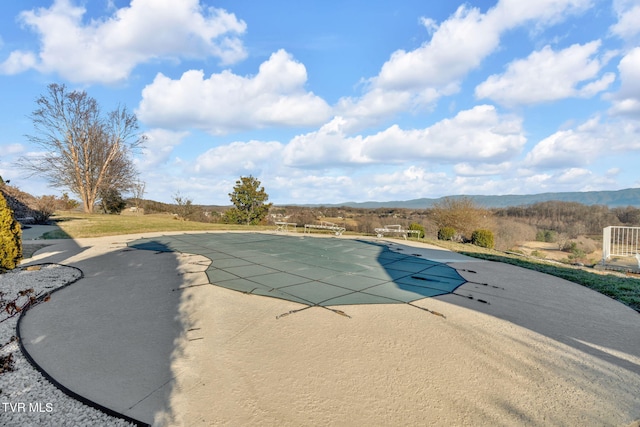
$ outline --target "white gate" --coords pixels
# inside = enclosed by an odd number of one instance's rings
[[[603,229],[603,265],[611,256],[630,257],[636,257],[640,263],[640,227],[610,226]]]

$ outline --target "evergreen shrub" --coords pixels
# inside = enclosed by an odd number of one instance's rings
[[[471,237],[471,243],[477,246],[487,248],[494,248],[494,236],[492,231],[484,229],[474,230]]]
[[[22,232],[20,224],[16,221],[13,215],[13,211],[9,207],[4,196],[0,192],[0,269],[10,270],[16,267],[22,258]]]
[[[438,230],[438,240],[453,240],[456,235],[456,230],[452,227],[443,227]]]

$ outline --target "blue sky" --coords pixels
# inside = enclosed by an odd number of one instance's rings
[[[260,180],[275,204],[402,200],[460,194],[531,194],[543,192],[614,190],[640,186],[640,0],[541,0],[533,3],[515,0],[456,2],[275,1],[149,0],[29,0],[2,3],[0,12],[0,175],[35,195],[62,193],[36,177],[27,178],[15,165],[15,159],[37,152],[25,136],[34,132],[28,117],[49,83],[66,84],[69,89],[87,90],[107,112],[121,103],[136,113],[149,142],[135,158],[148,198],[169,203],[178,192],[199,204],[227,204],[235,179],[252,174]]]

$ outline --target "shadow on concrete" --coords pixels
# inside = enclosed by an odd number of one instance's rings
[[[475,300],[449,295],[438,296],[437,299],[490,315],[505,320],[640,375],[640,314],[627,306],[597,292],[575,283],[550,275],[503,263],[489,261],[452,263],[470,283],[461,286],[456,293],[474,297]],[[477,303],[480,298],[485,304]]]
[[[47,239],[71,239],[71,236],[70,236],[56,225],[55,224],[49,225],[43,225],[35,224],[33,225],[23,226],[22,231],[22,241],[28,241],[37,240],[39,241]]]
[[[117,243],[96,251],[94,247],[82,248],[70,241],[44,248],[45,255],[36,262],[55,262],[80,268],[84,276],[78,281],[53,293],[49,301],[35,306],[22,316],[19,327],[23,347],[40,369],[69,394],[112,415],[121,414],[124,418],[141,425],[153,424],[161,418],[166,425],[171,425],[171,415],[165,412],[172,389],[174,379],[171,364],[174,357],[178,357],[181,349],[176,345],[187,328],[180,315],[181,293],[178,289],[183,282],[183,275],[179,270],[178,253],[137,251]]]

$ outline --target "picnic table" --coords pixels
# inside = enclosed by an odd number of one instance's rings
[[[401,225],[388,225],[381,228],[375,228],[374,230],[376,233],[378,238],[382,238],[386,234],[395,234],[400,235],[406,240],[409,235],[416,235],[416,237],[420,237],[421,230],[413,230],[403,229]]]
[[[297,223],[293,223],[278,221],[275,222],[276,228],[275,232],[287,232],[289,231],[289,227],[293,227],[293,231],[296,231]]]
[[[310,233],[312,229],[324,230],[328,230],[334,232],[336,236],[340,236],[347,229],[345,228],[333,223],[325,221],[321,221],[320,224],[305,224],[304,229],[304,233]]]

